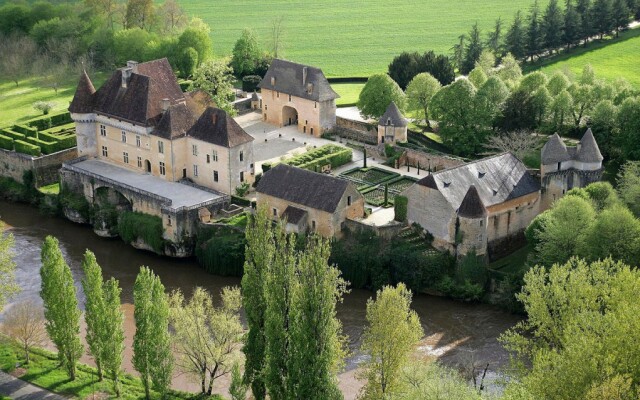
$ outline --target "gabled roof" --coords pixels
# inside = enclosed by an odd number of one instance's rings
[[[430,174],[423,178],[416,182],[418,183],[416,184],[427,187],[433,189],[438,190],[438,188],[434,178],[432,174]]]
[[[550,136],[548,140],[542,148],[541,159],[542,164],[553,164],[570,160],[571,158],[567,150],[566,146],[563,142],[557,133]]]
[[[208,107],[191,127],[187,132],[188,136],[213,144],[229,148],[237,146],[254,140],[255,139],[244,131],[233,118],[229,117],[224,110],[212,107]]]
[[[308,211],[289,205],[282,214],[281,219],[285,220],[289,223],[296,225],[308,215]]]
[[[257,187],[257,192],[281,199],[289,202],[332,213],[336,210],[338,205],[350,183],[344,180],[328,175],[314,172],[284,164],[279,164],[264,174]]]
[[[525,165],[511,153],[505,153],[486,158],[444,170],[432,173],[433,181],[427,177],[417,183],[429,187],[435,183],[436,187],[454,209],[459,209],[471,186],[475,186],[476,191],[484,207],[488,207],[535,192],[540,191],[540,183],[530,175]]]
[[[315,101],[323,101],[335,99],[340,97],[332,88],[321,69],[280,59],[274,59],[271,64],[263,79],[258,85],[259,88],[278,91],[282,93]],[[310,92],[308,84],[312,84]]]
[[[93,96],[96,91],[93,84],[84,69],[83,69],[77,88],[72,101],[69,107],[69,111],[73,113],[93,113]]]
[[[404,127],[408,125],[406,120],[393,100],[388,106],[385,112],[382,116],[379,121],[379,125],[392,125],[398,127]]]
[[[152,132],[153,135],[168,139],[176,139],[185,136],[188,130],[192,127],[196,120],[191,111],[184,102],[169,107],[162,116],[158,124]]]
[[[601,162],[603,158],[596,141],[590,128],[589,128],[583,136],[580,142],[575,159],[583,162],[592,163]]]
[[[483,204],[475,185],[471,185],[462,201],[458,210],[458,214],[460,217],[471,218],[479,218],[484,217],[487,213],[486,209]]]
[[[160,119],[162,115],[162,100],[166,98],[171,105],[184,102],[185,98],[178,84],[167,58],[136,64],[130,68],[123,68],[116,70],[102,87],[94,94],[94,111],[142,125],[155,125]],[[126,80],[126,87],[122,86],[123,75],[130,75]]]

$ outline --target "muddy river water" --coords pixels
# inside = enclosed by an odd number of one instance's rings
[[[132,297],[134,280],[141,265],[150,266],[160,277],[169,292],[178,287],[188,294],[198,285],[217,295],[224,286],[240,284],[240,278],[213,276],[201,269],[193,259],[177,260],[156,256],[147,252],[136,250],[118,239],[106,239],[96,236],[89,227],[78,225],[60,218],[43,216],[33,207],[0,201],[0,217],[7,225],[15,238],[17,270],[16,277],[22,291],[12,302],[33,299],[39,302],[40,276],[40,247],[45,236],[54,235],[59,239],[62,250],[72,270],[82,304],[84,299],[80,285],[82,274],[80,264],[85,248],[94,252],[106,278],[114,277],[121,282],[123,307],[125,311],[126,349],[124,368],[131,373],[131,345],[134,332]],[[449,366],[468,364],[471,360],[479,365],[489,364],[490,375],[494,375],[507,363],[508,355],[496,339],[499,335],[518,321],[518,317],[488,305],[478,304],[466,304],[433,296],[417,295],[413,301],[413,307],[420,316],[426,335],[417,351],[436,357]],[[352,353],[347,362],[347,369],[340,377],[340,385],[347,399],[353,399],[361,384],[354,377],[354,372],[361,357],[357,350],[365,323],[366,300],[374,293],[363,290],[352,290],[338,307],[338,316],[348,337]],[[199,387],[185,376],[176,375],[173,382],[174,388],[197,391]],[[225,393],[226,381],[222,379],[217,390]],[[90,357],[84,356],[83,361],[90,363]]]

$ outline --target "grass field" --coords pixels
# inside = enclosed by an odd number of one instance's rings
[[[561,55],[532,66],[530,69],[539,69],[547,73],[552,73],[557,70],[561,70],[567,68],[575,74],[580,74],[585,64],[591,64],[595,70],[596,76],[612,81],[619,77],[623,77],[636,87],[640,89],[640,27],[621,33],[619,38],[591,44],[587,49],[581,48],[566,54]]]
[[[365,84],[363,83],[335,83],[331,84],[332,88],[341,96],[336,102],[337,106],[344,105],[348,105],[355,104],[358,100],[359,95],[363,88]]]
[[[329,0],[323,1],[301,0],[293,2],[286,0],[247,0],[240,2],[232,0],[220,0],[213,2],[205,0],[181,0],[180,4],[189,15],[201,18],[211,26],[215,55],[229,55],[243,28],[252,28],[264,46],[268,49],[269,29],[273,20],[282,16],[284,29],[283,54],[288,59],[317,66],[323,69],[327,76],[368,76],[374,73],[385,71],[393,57],[403,51],[420,51],[433,50],[439,53],[449,53],[458,36],[469,31],[473,23],[477,21],[484,38],[498,17],[502,18],[505,33],[515,13],[519,9],[526,13],[533,0],[419,0],[399,1],[377,0]],[[542,10],[549,0],[541,0],[540,5]]]

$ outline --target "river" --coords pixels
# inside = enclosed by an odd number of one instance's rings
[[[44,216],[34,207],[0,201],[0,219],[4,221],[15,238],[16,261],[17,265],[16,278],[22,290],[12,301],[17,302],[27,299],[33,299],[41,303],[39,296],[40,282],[40,247],[47,234],[58,238],[64,255],[72,270],[78,289],[80,304],[85,300],[79,283],[83,275],[80,265],[84,251],[88,249],[94,252],[106,278],[114,277],[120,281],[125,318],[126,350],[124,366],[126,371],[132,372],[131,360],[131,344],[135,329],[133,321],[133,285],[140,265],[149,266],[157,273],[168,291],[179,288],[188,296],[196,285],[203,287],[218,296],[222,287],[241,284],[239,278],[214,276],[207,273],[199,267],[194,259],[179,260],[162,257],[135,249],[118,239],[108,239],[97,237],[89,227],[78,225],[60,218]],[[417,350],[425,355],[437,357],[446,365],[455,366],[473,361],[477,365],[489,365],[489,376],[493,376],[508,362],[508,355],[497,341],[499,335],[518,321],[518,317],[485,304],[467,304],[433,296],[417,295],[413,301],[413,307],[419,315],[426,334]],[[342,322],[352,353],[347,362],[347,371],[340,375],[340,385],[347,399],[353,399],[361,384],[354,377],[354,371],[361,356],[357,351],[365,322],[366,301],[374,293],[363,290],[352,290],[338,307],[338,316]],[[176,375],[172,386],[177,389],[197,391],[199,386],[184,376]],[[218,387],[223,393],[227,382],[223,379]],[[90,363],[90,357],[84,356],[82,361]]]

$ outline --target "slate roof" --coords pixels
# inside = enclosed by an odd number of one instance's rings
[[[281,218],[285,220],[289,223],[296,225],[308,215],[308,211],[289,205],[282,214]]]
[[[600,162],[604,159],[600,151],[596,141],[590,128],[589,128],[583,136],[580,142],[579,148],[576,155],[576,160],[589,163]]]
[[[95,111],[135,123],[154,126],[162,118],[162,100],[168,98],[171,105],[184,102],[185,98],[178,84],[172,69],[167,59],[161,59],[138,64],[133,68],[127,81],[126,87],[122,87],[122,77],[127,67],[116,70],[103,86],[93,96]]]
[[[433,182],[426,177],[417,183],[426,186],[434,183],[455,211],[459,209],[471,186],[475,186],[479,198],[484,207],[488,207],[535,192],[540,190],[540,183],[529,174],[525,165],[511,153],[504,153],[448,169],[442,170],[432,174]]]
[[[405,119],[393,100],[388,106],[385,112],[382,116],[379,121],[379,125],[392,125],[398,127],[404,127],[408,125],[407,121]]]
[[[158,124],[152,132],[153,135],[167,139],[176,139],[185,136],[188,130],[192,127],[196,120],[191,111],[184,102],[170,106],[162,116]]]
[[[423,178],[416,182],[418,183],[416,184],[427,187],[433,189],[438,189],[437,184],[432,174],[430,174]]]
[[[332,88],[321,69],[280,59],[274,59],[271,64],[263,79],[258,85],[258,88],[278,91],[282,93],[315,101],[323,101],[335,99],[340,97]],[[311,92],[308,92],[307,83],[313,84]],[[307,72],[305,84],[303,78],[305,67]],[[275,84],[272,86],[272,78],[275,78]]]
[[[94,105],[93,102],[93,96],[96,91],[93,84],[87,74],[85,69],[83,70],[75,93],[68,110],[73,113],[92,113]]]
[[[570,160],[572,158],[569,154],[566,146],[563,142],[558,134],[553,134],[548,140],[542,148],[541,159],[542,164],[553,164]]]
[[[213,144],[229,148],[237,146],[254,140],[254,138],[245,132],[234,119],[227,115],[226,111],[209,106],[187,132],[188,136]]]
[[[350,183],[335,177],[306,170],[284,164],[279,164],[264,174],[256,189],[258,192],[294,203],[331,213],[335,211],[347,188]]]
[[[479,218],[484,217],[487,213],[486,209],[483,204],[475,185],[471,185],[462,201],[458,210],[458,214],[460,217],[471,218]]]

